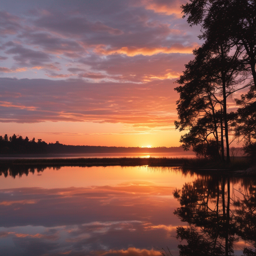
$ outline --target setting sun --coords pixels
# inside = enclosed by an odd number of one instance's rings
[[[148,146],[143,146],[140,148],[152,148],[152,146],[150,145],[146,145]]]

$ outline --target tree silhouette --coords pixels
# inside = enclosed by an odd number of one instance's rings
[[[187,19],[190,25],[196,25],[200,24],[202,33],[200,37],[207,41],[220,45],[224,45],[232,50],[233,47],[240,48],[241,54],[242,54],[241,59],[250,70],[254,82],[254,86],[256,86],[256,32],[256,2],[253,0],[228,0],[230,1],[222,0],[191,0],[190,2],[182,6],[183,12]]]
[[[241,96],[241,99],[236,101],[239,106],[241,106],[238,110],[238,114],[236,130],[236,136],[238,137],[242,137],[242,138],[245,142],[245,153],[250,156],[253,161],[255,161],[256,159],[256,99],[256,88],[252,87],[251,86],[251,90],[246,94]]]
[[[251,0],[191,0],[190,2],[182,6],[183,12],[190,25],[201,25],[202,34],[198,37],[206,41],[200,51],[203,52],[203,57],[196,51],[196,59],[201,59],[201,64],[206,65],[201,69],[199,65],[195,65],[195,61],[190,63],[186,68],[190,71],[184,73],[185,80],[181,78],[178,82],[183,85],[191,80],[195,80],[194,86],[200,87],[197,81],[201,79],[206,89],[210,86],[218,87],[221,92],[222,99],[216,97],[215,101],[207,101],[213,102],[215,112],[211,111],[212,121],[212,125],[206,132],[201,129],[196,129],[199,134],[203,134],[204,140],[207,144],[209,134],[213,135],[210,139],[210,141],[214,140],[216,145],[220,145],[223,151],[223,127],[225,131],[226,161],[230,162],[229,150],[230,138],[229,140],[230,127],[229,129],[230,121],[229,112],[227,108],[227,100],[230,95],[236,91],[251,87],[256,88],[256,1]],[[191,106],[187,107],[181,101],[177,103],[180,122],[175,125],[181,130],[185,128],[191,128],[182,118],[181,108],[185,106],[184,114],[188,109],[188,120],[191,116]],[[238,114],[240,123],[246,125],[249,123],[246,114],[250,110],[251,115],[255,115],[256,109],[252,103],[250,109],[240,110]],[[193,133],[185,136],[185,147],[192,146],[197,150],[197,144],[200,144],[201,135],[199,141],[195,136],[195,128]],[[220,122],[219,120],[220,125],[216,125],[216,113],[221,110],[222,117]],[[191,73],[191,65],[197,66],[199,74]],[[244,134],[241,129],[238,129],[235,135]],[[219,141],[217,129],[222,129]],[[247,143],[248,149],[253,147],[253,143]],[[201,111],[206,111],[207,105],[200,108]],[[202,101],[198,100],[197,103],[202,107]],[[182,90],[179,87],[178,91],[181,97]],[[200,114],[194,108],[194,114]],[[197,123],[193,123],[192,127],[197,127]],[[198,148],[208,148],[202,145]],[[193,140],[194,136],[196,141],[192,144]],[[200,98],[204,95],[200,92]],[[205,128],[209,127],[205,122]],[[184,136],[180,141],[184,142]],[[198,80],[197,75],[201,77]],[[214,104],[219,101],[220,104]],[[231,119],[233,122],[234,115]],[[210,90],[208,93],[214,91]],[[207,114],[209,117],[209,110]],[[196,118],[199,120],[200,116]],[[191,104],[195,104],[196,101]]]
[[[227,55],[227,49],[221,46],[214,48],[210,44],[206,44],[194,51],[195,59],[188,64],[183,74],[177,82],[182,86],[175,88],[180,95],[177,105],[178,115],[180,120],[175,123],[177,128],[181,131],[187,128],[191,131],[180,138],[185,150],[192,146],[195,151],[200,154],[209,151],[208,154],[212,157],[217,156],[221,147],[222,159],[224,157],[223,126],[225,129],[226,153],[228,163],[229,161],[229,122],[234,120],[235,116],[233,113],[227,113],[227,98],[233,93],[237,91],[236,87],[244,81],[245,77],[238,74],[244,69],[243,63],[238,59],[239,53],[238,49],[232,57]]]

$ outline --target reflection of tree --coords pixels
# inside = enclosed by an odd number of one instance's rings
[[[37,166],[15,165],[10,166],[6,165],[1,165],[0,168],[0,176],[3,175],[4,175],[4,177],[12,176],[14,178],[17,176],[22,177],[20,176],[24,175],[28,176],[29,172],[33,174],[37,172],[38,173],[43,172],[46,168],[50,168],[52,167],[35,165]],[[52,168],[55,169],[60,169],[59,165]]]
[[[235,231],[236,227],[233,216],[230,216],[230,182],[229,178],[212,178],[198,179],[191,184],[185,184],[181,191],[175,191],[174,196],[179,200],[181,207],[176,210],[175,214],[179,216],[182,221],[189,223],[189,227],[185,228],[180,226],[177,230],[177,238],[188,241],[186,245],[179,245],[180,255],[233,255],[233,246],[235,239]]]
[[[187,256],[195,255],[199,256],[212,255],[223,255],[223,248],[222,244],[216,241],[210,239],[204,235],[200,234],[195,228],[191,227],[187,228],[180,227],[178,228],[177,229],[177,238],[180,238],[181,240],[185,240],[187,241],[187,245],[179,245],[180,253],[181,256],[184,256],[189,255]]]
[[[236,208],[235,214],[236,212],[236,218],[235,218],[237,225],[237,233],[243,240],[252,242],[255,248],[256,246],[256,185],[252,184],[254,185],[249,186],[246,193],[241,193],[241,198],[236,199],[235,203],[234,204]],[[256,255],[256,251],[251,250],[253,249],[245,248],[244,250],[244,254],[249,256],[254,255]]]

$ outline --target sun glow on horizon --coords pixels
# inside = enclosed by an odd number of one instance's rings
[[[148,146],[143,146],[140,148],[152,148],[152,146],[150,145],[146,145]]]

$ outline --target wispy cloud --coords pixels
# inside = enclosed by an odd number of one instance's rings
[[[175,113],[170,115],[170,110],[175,104],[176,97],[172,92],[173,86],[169,80],[160,81],[156,84],[152,82],[145,84],[140,84],[127,83],[117,84],[103,82],[95,84],[90,83],[79,80],[57,81],[45,80],[30,80],[24,79],[20,80],[14,79],[1,79],[0,87],[2,92],[0,96],[0,103],[1,111],[0,118],[2,121],[29,122],[52,121],[88,121],[132,124],[136,126],[154,127],[163,126],[169,126],[176,117]]]
[[[201,43],[180,15],[182,0],[140,0],[118,1],[114,0],[93,2],[88,0],[71,2],[57,0],[51,3],[44,2],[29,4],[24,3],[21,9],[12,4],[15,0],[4,3],[0,18],[1,32],[4,36],[0,40],[0,74],[1,80],[0,87],[2,92],[0,96],[0,122],[34,123],[48,121],[90,122],[107,123],[122,123],[144,128],[161,127],[169,127],[176,118],[175,103],[178,95],[173,90],[175,86],[174,82],[182,72],[184,66],[192,57],[192,50]]]

